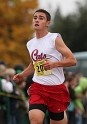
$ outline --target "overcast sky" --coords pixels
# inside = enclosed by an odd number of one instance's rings
[[[38,0],[41,8],[48,10],[51,14],[55,11],[58,6],[60,6],[61,13],[64,15],[67,15],[68,14],[76,11],[76,3],[74,2],[78,2],[77,1],[82,3],[84,0]]]

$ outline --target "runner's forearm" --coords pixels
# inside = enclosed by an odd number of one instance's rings
[[[75,66],[76,64],[76,60],[72,58],[67,58],[69,59],[61,60],[63,61],[54,62],[54,66],[57,67],[64,67]]]
[[[28,67],[22,72],[23,77],[27,77],[27,76],[35,74],[34,73],[34,68],[32,63],[30,63]]]

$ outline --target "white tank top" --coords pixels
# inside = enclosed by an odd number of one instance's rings
[[[58,35],[58,37],[61,37],[61,35],[57,33],[50,33],[50,32],[45,36],[43,37],[38,39],[35,37],[29,41],[27,43],[27,48],[30,54],[31,58],[33,62],[33,65],[36,61],[45,60],[43,59],[48,59],[53,62],[58,61],[60,61],[64,59],[64,56],[56,49],[55,45],[55,41]],[[50,85],[58,85],[63,83],[65,78],[64,77],[63,68],[61,67],[58,67],[54,68],[50,71],[53,71],[48,75],[42,76],[44,75],[40,76],[37,76],[36,71],[35,72],[33,77],[33,81],[39,83],[39,84]]]

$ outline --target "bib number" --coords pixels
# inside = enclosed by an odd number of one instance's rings
[[[37,76],[46,76],[52,74],[52,70],[48,70],[46,71],[43,66],[43,63],[46,61],[44,60],[40,60],[42,61],[38,61],[34,63],[34,66]]]

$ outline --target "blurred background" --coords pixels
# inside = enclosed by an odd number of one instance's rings
[[[6,61],[9,65],[11,67],[18,63],[24,64],[26,66],[28,65],[30,60],[28,52],[26,48],[26,44],[28,40],[29,40],[33,37],[34,33],[34,31],[32,28],[32,19],[34,11],[38,8],[41,8],[46,9],[51,13],[52,19],[51,24],[49,28],[49,31],[54,32],[58,32],[62,35],[63,39],[66,44],[72,51],[72,52],[85,51],[87,50],[87,34],[86,36],[87,28],[87,0],[67,0],[66,2],[63,0],[55,0],[55,2],[52,0],[43,0],[45,1],[39,0],[0,0],[0,60],[2,60]]]
[[[6,90],[5,88],[4,90],[2,85],[2,88],[0,84],[1,90],[0,88],[0,100],[3,95],[6,99],[6,101],[0,101],[0,113],[0,120],[1,124],[24,124],[25,122],[23,118],[26,118],[26,124],[30,123],[29,122],[27,112],[28,106],[28,102],[29,98],[27,94],[27,90],[30,85],[31,85],[32,81],[32,75],[21,81],[19,86],[18,86],[12,81],[12,77],[17,73],[19,73],[25,69],[28,65],[30,62],[30,57],[28,51],[26,47],[26,43],[32,38],[33,38],[35,32],[34,31],[32,27],[32,20],[35,10],[40,8],[45,9],[50,13],[52,17],[51,24],[49,28],[50,33],[51,32],[60,33],[66,45],[68,46],[75,56],[77,60],[77,64],[78,65],[73,68],[64,68],[65,78],[68,73],[69,77],[71,73],[74,80],[73,73],[77,76],[75,76],[76,81],[73,83],[77,83],[76,84],[74,88],[78,85],[81,77],[83,77],[87,78],[87,0],[35,0],[0,0],[0,81],[1,83],[1,79],[3,84],[5,85],[6,80],[8,83],[8,87],[6,84]],[[74,104],[75,111],[74,115],[78,118],[75,120],[81,120],[76,123],[72,121],[68,123],[71,124],[87,124],[87,101],[86,101],[81,98],[80,104],[81,102],[82,104],[82,109],[81,113],[77,112],[78,104],[76,107]],[[49,114],[47,113],[46,112],[47,116],[45,121],[44,119],[44,123],[49,123]],[[17,109],[16,114],[9,113],[11,109],[12,113],[13,108],[18,108]],[[21,105],[23,110],[19,111],[20,108],[17,107]],[[86,81],[85,90],[86,92],[87,86],[87,79]],[[71,80],[66,78],[66,81],[70,82]],[[16,117],[17,123],[16,123],[14,118]],[[12,108],[9,108],[10,104],[11,104]],[[14,100],[16,100],[14,105],[13,106]],[[2,90],[3,88],[4,94],[3,92],[2,94]],[[83,91],[79,92],[83,94]],[[20,98],[22,102],[21,104],[20,102]],[[85,103],[85,107],[84,109],[84,104],[82,103]],[[82,116],[76,116],[80,114]],[[85,113],[83,118],[83,113]],[[2,78],[3,79],[5,79],[3,82]],[[9,102],[9,100],[11,101],[13,102]],[[25,103],[25,107],[23,106]],[[73,115],[70,116],[74,117]],[[18,118],[17,117],[19,117],[19,121]],[[17,115],[19,114],[20,116]],[[70,119],[73,120],[75,119]],[[3,121],[6,120],[5,122]]]

